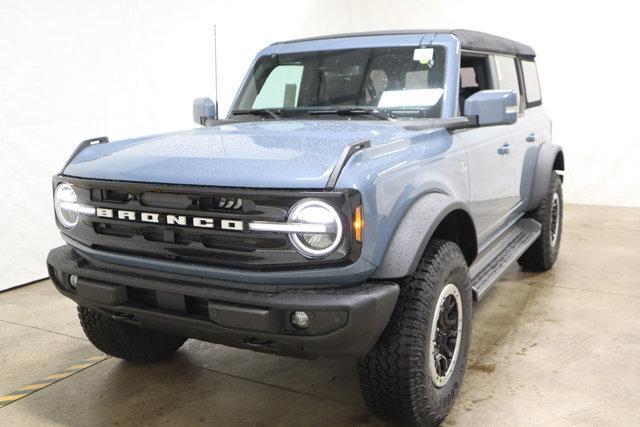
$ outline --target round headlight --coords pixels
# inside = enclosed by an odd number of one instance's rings
[[[58,219],[62,225],[68,228],[74,227],[78,223],[79,217],[79,212],[76,192],[70,184],[62,183],[56,189],[54,195],[54,201],[55,211]]]
[[[289,235],[291,241],[295,248],[304,255],[308,257],[320,257],[328,255],[338,247],[341,241],[343,228],[340,217],[335,209],[327,203],[320,200],[310,199],[306,199],[300,201],[293,206],[288,217],[288,222],[298,224],[311,224],[319,226],[318,232],[293,233]]]

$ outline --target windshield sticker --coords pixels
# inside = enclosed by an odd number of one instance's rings
[[[436,105],[441,98],[444,92],[443,88],[434,88],[430,89],[397,90],[393,91],[384,91],[381,96],[377,107],[414,107],[418,106],[429,107]]]
[[[432,66],[434,63],[433,59],[434,49],[432,48],[419,48],[414,50],[413,56],[413,60],[420,62],[420,64]]]

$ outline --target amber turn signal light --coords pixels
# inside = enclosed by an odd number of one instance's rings
[[[354,236],[357,241],[362,242],[362,232],[364,224],[362,216],[362,208],[363,207],[359,206],[355,209],[353,225],[354,232]]]

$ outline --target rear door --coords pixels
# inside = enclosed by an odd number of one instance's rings
[[[520,143],[518,136],[521,132],[521,130],[526,124],[522,122],[525,110],[525,103],[522,86],[520,80],[518,65],[519,60],[513,56],[503,55],[494,55],[494,61],[496,72],[497,87],[502,90],[515,90],[518,95],[518,108],[519,112],[518,121],[513,125],[509,126],[511,134],[507,145],[504,151],[512,164],[513,175],[511,177],[512,191],[509,203],[508,215],[505,221],[508,221],[518,214],[518,210],[522,205],[520,194],[520,181],[522,166],[523,147]]]
[[[532,183],[535,166],[539,148],[542,143],[550,140],[550,121],[543,109],[540,87],[536,65],[534,60],[518,60],[520,83],[522,94],[522,105],[521,114],[516,125],[513,130],[513,154],[515,162],[515,181],[518,192],[518,199],[522,202],[520,212],[522,212],[527,203]]]

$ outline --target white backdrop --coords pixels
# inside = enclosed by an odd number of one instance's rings
[[[636,129],[638,94],[639,57],[633,50],[639,38],[633,1],[586,2],[488,0],[428,1],[406,0],[226,1],[113,0],[108,2],[80,0],[0,0],[0,249],[0,290],[44,277],[46,252],[60,242],[53,220],[50,177],[57,173],[78,142],[86,138],[105,135],[115,139],[193,127],[191,120],[191,101],[198,96],[213,96],[212,26],[218,24],[219,97],[222,115],[226,113],[233,96],[254,54],[262,47],[277,40],[340,32],[405,28],[469,28],[495,33],[533,45],[537,51],[546,109],[553,118],[554,140],[564,145],[567,163],[566,202],[640,207],[640,138]]]

